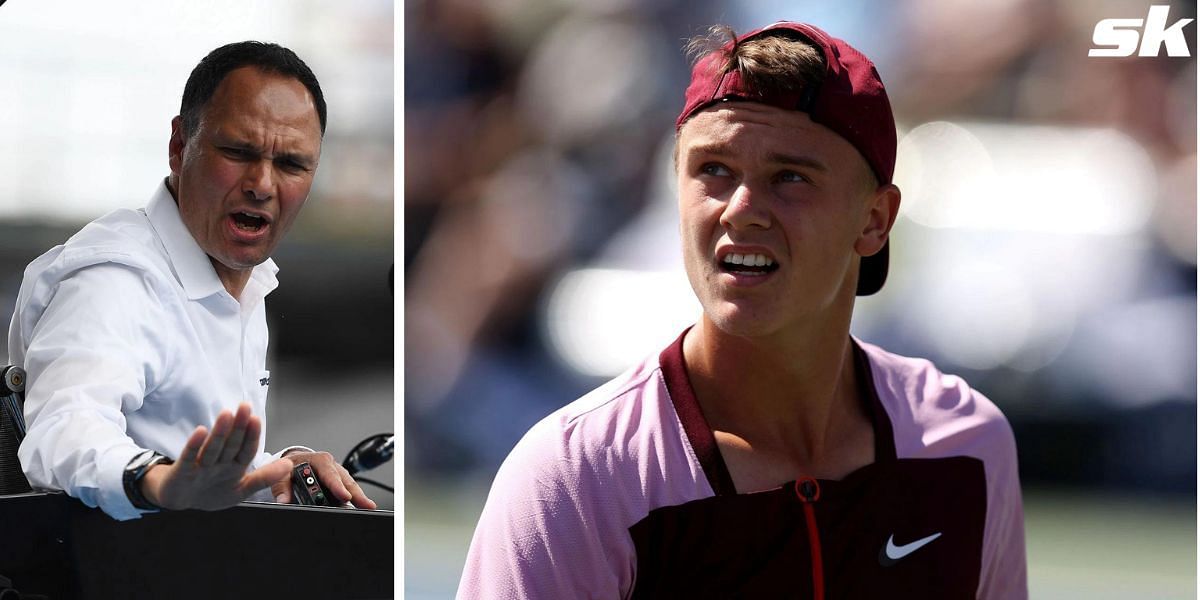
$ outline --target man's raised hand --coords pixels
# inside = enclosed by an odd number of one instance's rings
[[[292,462],[287,459],[279,459],[246,474],[247,469],[256,454],[262,429],[261,420],[252,414],[249,403],[241,403],[235,415],[226,410],[219,414],[210,431],[199,425],[188,439],[176,462],[170,465],[156,465],[147,472],[142,482],[144,497],[155,505],[170,510],[190,509],[217,510],[233,506],[283,478],[290,477]]]

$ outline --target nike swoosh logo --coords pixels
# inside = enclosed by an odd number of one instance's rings
[[[894,535],[890,535],[885,545],[881,550],[879,557],[880,566],[890,566],[896,562],[912,553],[931,542],[940,537],[941,533],[938,532],[928,536],[903,545],[896,546],[894,542]]]

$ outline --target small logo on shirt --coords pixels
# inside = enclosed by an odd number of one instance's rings
[[[900,546],[894,544],[894,535],[890,535],[879,555],[879,562],[881,566],[887,567],[892,565],[901,559],[940,537],[941,533],[939,532]]]
[[[259,379],[260,386],[269,386],[270,382],[270,377],[264,377]]]

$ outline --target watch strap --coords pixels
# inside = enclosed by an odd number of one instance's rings
[[[125,469],[122,480],[125,493],[133,506],[139,510],[152,511],[162,510],[162,508],[151,503],[144,495],[141,488],[141,483],[149,469],[153,466],[160,464],[174,464],[171,459],[160,453],[147,449],[130,460]]]

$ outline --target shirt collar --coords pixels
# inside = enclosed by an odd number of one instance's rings
[[[208,256],[195,240],[183,222],[176,203],[163,179],[146,208],[147,217],[165,249],[176,276],[190,300],[195,300],[225,291],[224,286],[217,275]],[[243,292],[242,304],[249,304],[246,300],[255,301],[264,297],[278,285],[276,275],[278,268],[271,258],[252,269],[250,280]]]

